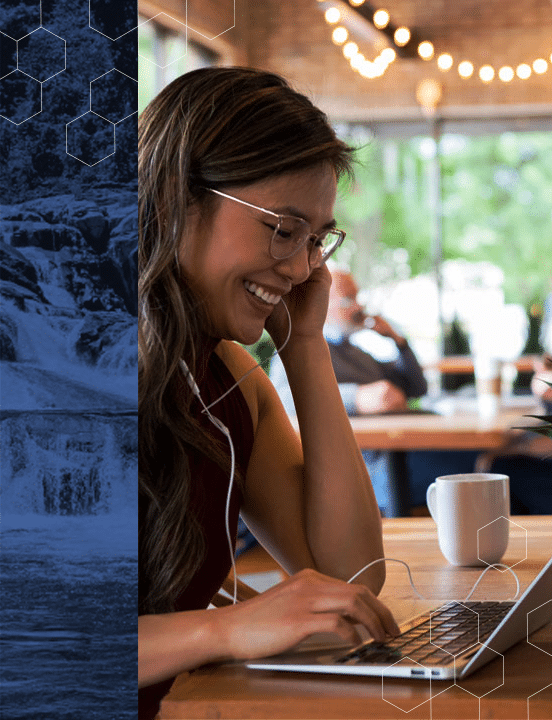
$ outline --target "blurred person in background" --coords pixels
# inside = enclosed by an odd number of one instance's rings
[[[330,290],[328,311],[324,332],[330,351],[332,363],[344,405],[349,416],[390,412],[407,412],[409,399],[422,397],[427,391],[427,383],[421,367],[406,338],[398,332],[380,315],[368,316],[358,301],[359,289],[350,271],[332,265],[330,269],[332,273],[332,285]],[[379,507],[384,514],[389,501],[389,457],[387,452],[364,450],[363,456],[371,477]],[[382,362],[353,343],[350,337],[355,333],[368,327],[383,337],[391,339],[398,350],[394,360]],[[275,356],[270,367],[270,376],[288,413],[294,416],[295,410],[291,392],[280,357]]]

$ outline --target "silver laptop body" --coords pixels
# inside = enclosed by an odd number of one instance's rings
[[[357,675],[366,676],[447,679],[465,677],[552,620],[552,557],[517,602],[448,603],[408,621],[401,626],[401,636],[386,643],[364,642],[356,647],[296,650],[275,656],[250,661],[246,663],[248,668],[259,670]],[[463,626],[470,626],[472,639],[466,649],[457,649],[464,641],[454,628],[459,617]],[[418,647],[426,641],[428,630],[431,644],[430,654],[417,661]],[[412,634],[414,638],[401,646],[401,639],[409,638]],[[455,645],[455,636],[461,639]]]

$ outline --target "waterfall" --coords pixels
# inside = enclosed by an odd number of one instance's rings
[[[0,411],[0,420],[3,450],[0,465],[3,482],[2,510],[10,515],[96,515],[108,513],[123,514],[135,511],[137,467],[136,454],[137,430],[137,415],[132,413],[71,413],[67,411]]]

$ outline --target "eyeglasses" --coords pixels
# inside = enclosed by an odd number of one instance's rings
[[[336,229],[326,230],[319,234],[312,233],[309,223],[303,219],[292,216],[278,214],[235,197],[214,189],[207,188],[208,191],[266,214],[276,219],[275,224],[263,223],[273,231],[269,246],[270,256],[274,259],[279,260],[291,257],[309,242],[311,243],[309,253],[309,263],[311,267],[324,263],[337,249],[342,243],[346,235],[344,231]]]

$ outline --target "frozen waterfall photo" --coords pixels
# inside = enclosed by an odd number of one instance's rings
[[[131,720],[136,718],[137,606],[137,270],[136,102],[136,31],[116,42],[91,29],[88,0],[25,3],[3,0],[0,20],[3,42],[2,69],[9,73],[0,95],[0,369],[1,574],[1,717],[11,720]],[[67,126],[77,127],[73,120],[90,112],[91,81],[109,72],[112,81],[125,74],[124,89],[109,92],[121,110],[121,118],[110,115],[111,135],[116,136],[116,152],[90,160],[100,147],[93,122],[82,122],[74,149],[67,146]],[[120,23],[135,22],[135,4],[109,0],[104,9]],[[41,105],[33,110],[33,94],[24,89],[38,83],[28,75],[35,72],[40,83]],[[24,78],[18,67],[26,62],[29,73]]]

